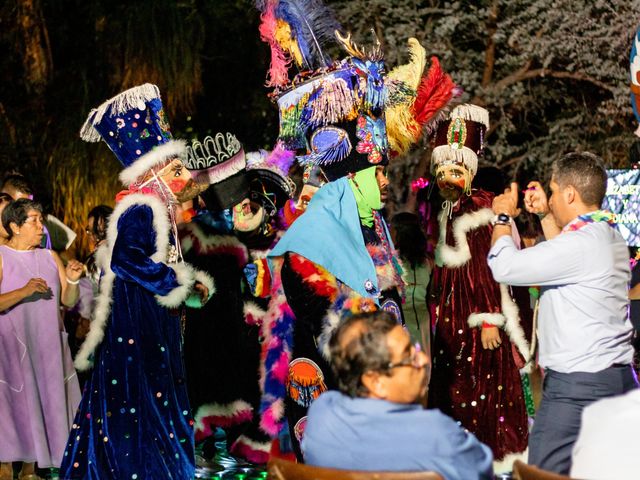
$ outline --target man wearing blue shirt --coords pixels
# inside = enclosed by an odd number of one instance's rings
[[[429,375],[429,358],[411,343],[409,335],[388,312],[380,311],[350,317],[339,326],[330,341],[331,361],[337,379],[339,391],[330,391],[321,395],[310,407],[302,446],[305,462],[312,465],[343,469],[376,471],[435,471],[448,480],[493,479],[491,450],[438,410],[425,410],[419,403],[426,393]]]
[[[529,463],[562,474],[568,474],[571,466],[571,450],[577,436],[584,407],[598,399],[624,393],[638,386],[631,364],[633,353],[631,343],[632,327],[627,317],[627,287],[630,276],[627,248],[620,234],[613,227],[610,214],[599,210],[606,191],[607,175],[600,158],[590,153],[570,153],[555,162],[552,168],[551,193],[549,200],[539,182],[531,182],[525,193],[525,209],[541,217],[546,241],[528,249],[518,250],[511,237],[512,217],[517,214],[517,185],[513,184],[507,192],[494,199],[493,209],[496,214],[488,262],[496,281],[518,286],[541,286],[538,333],[539,341],[539,361],[546,371],[542,400],[529,441]]]

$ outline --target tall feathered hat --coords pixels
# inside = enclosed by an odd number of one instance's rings
[[[452,110],[447,121],[440,123],[435,134],[434,146],[431,158],[431,170],[434,174],[439,168],[449,165],[457,165],[462,166],[469,171],[471,177],[475,176],[478,168],[478,157],[484,154],[484,138],[489,125],[489,117],[487,109],[471,104],[462,104]]]
[[[186,153],[185,165],[191,172],[192,176],[196,182],[210,185],[208,189],[201,194],[209,210],[224,210],[240,203],[243,199],[248,198],[250,189],[246,169],[246,156],[242,145],[232,133],[218,133],[213,136],[207,136],[201,141],[195,139],[187,146]]]
[[[130,185],[154,166],[162,164],[172,158],[182,156],[186,150],[184,142],[172,139],[168,120],[162,104],[158,87],[151,84],[145,84],[122,92],[91,111],[80,133],[82,139],[89,142],[104,140],[125,168],[118,177],[126,185]]]
[[[386,75],[382,49],[378,38],[369,49],[357,45],[348,34],[344,36],[333,30],[337,25],[327,7],[319,0],[266,0],[257,3],[262,13],[261,38],[271,45],[272,61],[268,84],[275,87],[280,117],[279,144],[296,154],[298,162],[306,167],[311,166],[320,168],[328,180],[332,181],[372,166],[387,165],[390,157],[403,153],[420,138],[424,127],[434,120],[454,95],[455,87],[449,76],[443,73],[435,58],[427,75],[423,75],[426,63],[425,51],[414,38],[410,40],[411,62],[394,70],[390,75]],[[332,61],[323,53],[322,46],[333,38],[346,52],[348,57],[340,61]],[[289,83],[288,67],[293,62],[310,70],[300,74],[294,83]]]

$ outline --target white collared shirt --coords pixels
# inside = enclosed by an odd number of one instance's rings
[[[539,361],[542,366],[562,373],[577,372],[598,372],[616,363],[628,364],[632,361],[633,349],[630,343],[632,326],[628,318],[628,285],[630,274],[627,246],[619,233],[605,222],[594,222],[574,231],[568,231],[530,248],[518,250],[510,236],[506,235],[498,239],[488,254],[488,262],[496,281],[516,286],[541,286],[538,322]]]

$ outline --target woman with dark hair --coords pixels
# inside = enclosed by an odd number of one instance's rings
[[[426,300],[431,268],[427,259],[427,239],[420,225],[419,217],[413,213],[402,212],[395,215],[391,221],[391,233],[394,244],[403,263],[404,279],[407,284],[406,293],[406,302],[404,308],[405,322],[413,341],[420,342],[425,351],[429,352],[430,332],[430,318]]]
[[[87,272],[89,277],[97,287],[99,276],[95,262],[95,253],[98,247],[102,245],[106,239],[107,233],[107,225],[108,219],[114,209],[106,205],[98,205],[89,212],[87,220],[87,226],[85,232],[89,240],[90,254],[86,262]]]
[[[0,191],[0,217],[6,205],[13,201],[12,197],[8,194]],[[0,221],[0,245],[6,244],[8,238],[8,234]]]
[[[99,293],[99,283],[101,272],[96,263],[96,250],[106,240],[107,230],[107,221],[113,210],[112,208],[106,205],[98,205],[89,212],[85,232],[88,238],[90,252],[85,261],[85,270],[86,276],[81,277],[79,285],[79,299],[74,308],[67,311],[65,315],[65,325],[69,334],[71,353],[75,356],[89,331],[92,314],[95,308],[96,299]],[[82,388],[87,376],[85,372],[79,372],[80,385]]]
[[[65,268],[55,251],[39,248],[43,234],[42,206],[28,199],[20,199],[8,204],[2,213],[2,223],[8,235],[7,243],[0,247],[0,420],[0,480],[13,480],[12,462],[24,462],[18,480],[36,480],[40,478],[35,473],[35,461],[41,468],[56,467],[60,465],[75,410],[80,400],[80,392],[61,318],[59,305],[73,306],[78,298],[78,282],[83,268],[80,262],[71,259]]]

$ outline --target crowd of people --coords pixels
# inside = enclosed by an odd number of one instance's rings
[[[348,57],[334,61],[295,30],[313,20],[287,2],[264,2],[261,33],[274,55],[269,77],[280,111],[280,131],[271,151],[246,152],[234,134],[221,133],[188,142],[173,138],[157,86],[146,84],[126,90],[91,110],[80,132],[84,141],[106,143],[123,167],[119,177],[124,186],[112,204],[93,207],[85,222],[91,253],[82,263],[64,254],[77,236],[36,201],[28,178],[14,172],[4,177],[0,202],[0,480],[30,480],[53,466],[61,479],[193,479],[197,469],[213,472],[221,433],[231,455],[249,464],[264,465],[273,455],[320,467],[376,471],[434,471],[446,479],[490,479],[520,458],[544,470],[582,478],[630,478],[634,475],[632,434],[640,427],[633,341],[638,338],[638,258],[631,256],[609,213],[601,209],[608,178],[601,158],[589,152],[567,153],[554,162],[548,186],[536,180],[492,188],[495,171],[479,169],[490,124],[485,108],[460,102],[459,90],[434,57],[428,70],[425,51],[415,39],[409,39],[410,63],[387,70],[379,44],[368,50],[337,34]],[[417,200],[387,220],[388,164],[427,134],[432,138],[430,170],[417,184]],[[288,68],[303,71],[291,81]],[[326,18],[318,28],[334,28]],[[331,37],[316,30],[316,40]]]

